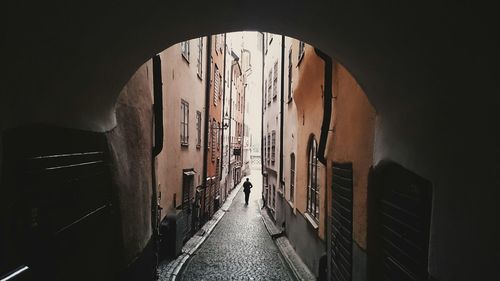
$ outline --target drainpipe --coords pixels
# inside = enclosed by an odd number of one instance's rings
[[[284,113],[284,72],[285,64],[284,66],[285,58],[285,37],[286,36],[282,35],[281,42],[282,46],[281,47],[281,74],[280,89],[281,87],[280,96],[280,151],[280,163],[279,167],[280,179],[280,189],[282,189],[283,193],[283,197],[285,196],[284,191],[283,168],[283,139],[284,117],[283,119]]]
[[[163,148],[163,99],[162,84],[161,61],[160,54],[156,54],[153,59],[153,73],[154,95],[154,102],[153,106],[154,116],[154,139],[153,158],[159,155]]]
[[[266,206],[267,204],[264,194],[264,160],[265,158],[264,143],[263,141],[265,137],[264,134],[264,103],[266,102],[264,99],[265,96],[264,93],[267,89],[264,88],[264,77],[265,55],[265,37],[264,32],[260,32],[262,36],[262,72],[261,85],[262,89],[261,96],[262,101],[261,106],[261,164],[262,186],[262,190],[261,195],[263,203],[264,202],[262,207]]]
[[[329,128],[330,128],[332,107],[332,75],[333,71],[332,60],[329,56],[318,49],[314,48],[315,52],[319,57],[323,59],[325,63],[324,76],[324,93],[323,104],[324,108],[323,119],[321,130],[320,140],[318,148],[318,159],[323,165],[327,166],[327,161],[325,157],[326,146]]]
[[[318,160],[327,167],[327,161],[325,157],[325,153],[327,140],[331,121],[332,103],[333,90],[332,89],[332,82],[333,66],[332,59],[327,55],[318,49],[314,48],[315,52],[319,57],[323,59],[325,63],[324,76],[324,96],[323,100],[324,106],[323,120],[321,130],[320,141],[318,149]],[[327,199],[330,195],[328,193],[328,188],[325,188],[324,207],[325,208],[324,212],[327,214],[328,212]],[[328,225],[327,215],[324,219],[325,225]],[[325,237],[328,237],[327,227],[325,227]],[[327,182],[327,173],[325,173],[325,187]]]
[[[224,122],[225,122],[224,118],[226,90],[226,75],[225,77],[226,71],[226,53],[227,49],[226,42],[226,38],[227,34],[225,32],[224,37],[224,54],[223,58],[224,62],[223,71],[223,89],[222,110],[222,121],[221,125],[222,127],[221,132],[222,130],[221,137],[221,145],[220,160],[221,158],[220,165],[220,174],[219,181],[222,179],[223,165],[224,141]],[[224,198],[226,196],[225,192],[224,194]],[[226,185],[227,187],[227,182]]]
[[[228,159],[229,167],[232,168],[231,165],[230,158],[231,160],[231,145],[232,147],[231,139],[232,119],[232,93],[233,73],[233,69],[235,65],[239,60],[239,57],[233,52],[231,52],[233,59],[230,70],[231,71],[230,76],[230,90],[229,111],[229,148]],[[234,179],[234,175],[233,173],[233,177]],[[231,169],[227,170],[230,171],[230,170]],[[234,183],[234,181],[231,182]]]
[[[208,149],[208,144],[209,126],[209,122],[210,114],[209,116],[210,100],[210,87],[211,65],[212,38],[211,36],[207,36],[207,50],[206,75],[205,79],[206,83],[205,96],[205,117],[204,124],[205,128],[204,132],[203,149],[203,159],[202,184],[204,191],[207,186],[207,171]]]
[[[265,64],[264,63],[265,59],[265,55],[264,50],[265,52],[265,45],[264,47],[265,42],[264,37],[265,37],[264,32],[260,32],[262,36],[262,77],[261,84],[262,90],[261,94],[262,98],[261,109],[261,173],[264,177],[264,159],[265,154],[263,142],[263,138],[265,138],[264,133],[264,101],[265,103],[264,96],[265,98],[264,91],[267,89],[264,89],[264,68]]]
[[[159,155],[163,148],[164,135],[163,128],[163,97],[162,78],[161,59],[159,53],[153,57],[153,93],[154,97],[153,106],[153,113],[154,117],[153,121],[154,125],[154,145],[152,150],[151,165],[152,184],[151,207],[151,214],[152,240],[155,247],[155,257],[158,265],[159,239],[159,228],[160,212],[158,204],[158,196],[155,165],[155,157]]]

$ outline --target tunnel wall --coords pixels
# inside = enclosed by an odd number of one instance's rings
[[[153,245],[151,241],[152,231],[151,223],[152,181],[152,160],[151,162],[153,140],[152,125],[152,63],[149,61],[139,68],[122,90],[116,106],[116,116],[118,125],[112,130],[106,133],[112,160],[112,169],[113,183],[118,201],[122,228],[121,237],[122,252],[118,254],[117,258],[121,267],[120,271],[124,271],[120,276],[125,280],[138,280],[134,278],[144,278],[148,273],[152,276],[155,262]]]
[[[496,10],[487,5],[451,3],[445,1],[400,3],[388,2],[378,5],[364,1],[332,1],[327,4],[303,1],[224,1],[219,6],[208,2],[195,6],[188,2],[150,2],[130,1],[124,4],[87,2],[77,8],[56,2],[25,1],[21,4],[10,2],[5,4],[5,16],[1,20],[4,27],[0,54],[5,66],[1,69],[2,89],[0,103],[1,129],[37,121],[100,132],[111,130],[115,125],[114,105],[121,89],[138,67],[154,54],[177,42],[205,34],[242,30],[260,30],[284,34],[305,40],[337,59],[353,74],[377,110],[374,164],[385,158],[394,161],[433,182],[434,192],[429,270],[435,279],[443,281],[462,280],[491,280],[497,275],[500,241],[498,218],[500,193],[498,172],[500,155],[498,129],[498,52],[493,34],[498,33],[498,17],[493,14]]]

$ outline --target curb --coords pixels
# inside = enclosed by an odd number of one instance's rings
[[[289,240],[285,235],[285,231],[277,227],[269,216],[266,209],[261,207],[261,216],[264,224],[269,234],[278,248],[281,254],[297,280],[316,281],[316,277],[309,269],[305,264],[300,257],[295,251]]]
[[[207,238],[228,210],[237,194],[242,186],[243,180],[231,191],[223,205],[217,210],[209,221],[205,223],[197,233],[187,241],[183,247],[180,255],[175,259],[167,263],[160,263],[158,266],[158,280],[162,280],[175,281],[183,266],[203,243]]]

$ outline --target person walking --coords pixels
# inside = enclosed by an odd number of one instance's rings
[[[250,193],[250,189],[254,186],[252,184],[249,180],[249,178],[246,178],[246,180],[243,184],[244,191],[245,195],[245,204],[248,205],[249,197]]]

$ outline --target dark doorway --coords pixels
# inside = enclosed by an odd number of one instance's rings
[[[4,176],[2,186],[6,191],[9,202],[2,205],[0,228],[1,241],[0,248],[0,276],[8,270],[21,265],[27,265],[33,280],[111,280],[116,273],[116,268],[113,262],[119,235],[117,213],[112,204],[111,179],[107,141],[104,134],[68,129],[40,126],[30,126],[7,131],[4,135]]]
[[[183,174],[183,189],[182,200],[182,209],[185,220],[185,227],[183,231],[183,241],[185,241],[191,236],[192,216],[192,204],[191,200],[192,194],[192,190],[194,190],[194,176],[195,172],[191,169],[192,170],[185,170]]]
[[[339,163],[333,162],[332,191],[332,207],[330,221],[331,225],[330,230],[330,266],[331,272],[330,276],[332,281],[348,281],[352,280],[352,255],[353,201],[353,183],[352,178],[353,174],[352,163]]]
[[[370,280],[379,280],[424,281],[428,280],[428,261],[431,207],[432,207],[432,187],[430,182],[408,170],[395,162],[383,161],[372,170],[369,177],[369,217],[368,236],[369,272]]]

